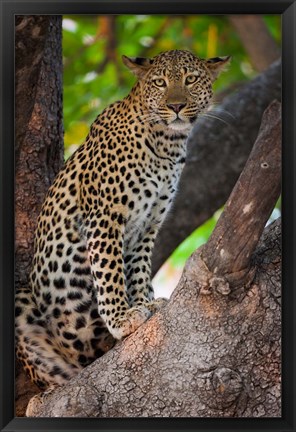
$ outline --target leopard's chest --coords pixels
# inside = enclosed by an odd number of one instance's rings
[[[165,160],[155,166],[151,164],[147,169],[142,170],[141,175],[137,180],[139,192],[136,197],[130,192],[130,202],[133,202],[132,209],[128,214],[126,226],[126,236],[130,242],[135,242],[139,235],[141,236],[152,229],[158,229],[164,220],[166,215],[170,208],[177,190],[184,163],[173,163],[169,160]]]

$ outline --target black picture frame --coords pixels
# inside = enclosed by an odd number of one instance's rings
[[[1,358],[0,421],[1,431],[85,431],[89,430],[110,431],[158,431],[162,430],[177,431],[295,431],[296,426],[295,415],[295,317],[294,310],[296,310],[294,289],[295,283],[295,174],[293,169],[296,165],[295,154],[295,116],[296,87],[295,83],[296,21],[296,1],[280,0],[251,0],[247,1],[191,0],[133,0],[123,1],[97,0],[81,2],[77,0],[67,1],[22,1],[0,0],[1,34],[1,106],[0,189],[1,197],[0,214],[1,298],[0,302],[1,332],[1,343],[0,348]],[[44,418],[40,419],[24,418],[14,418],[14,241],[14,19],[15,15],[62,14],[231,14],[282,14],[282,66],[283,126],[283,191],[282,195],[283,209],[283,315],[283,380],[282,393],[283,409],[281,418],[216,419],[212,418],[114,418],[110,419]]]

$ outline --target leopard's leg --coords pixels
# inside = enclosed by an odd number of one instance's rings
[[[87,234],[88,241],[87,246],[94,288],[96,290],[98,307],[99,314],[104,321],[109,331],[115,339],[121,339],[133,332],[150,317],[151,311],[143,304],[136,304],[131,308],[128,299],[124,269],[123,246],[123,239],[125,227],[122,216],[117,213],[108,213],[105,208],[105,215],[98,214],[97,218],[100,222],[99,227],[89,228]]]
[[[21,362],[32,381],[39,387],[44,390],[65,384],[68,380],[76,375],[82,368],[79,364],[75,364],[68,361],[57,344],[50,329],[49,324],[38,309],[35,303],[30,289],[21,289],[16,292],[15,313],[15,327],[16,349],[16,356]],[[28,412],[37,412],[42,400],[42,394],[33,398]]]
[[[153,314],[167,303],[169,301],[164,298],[154,298],[154,292],[151,281],[151,258],[155,240],[158,230],[157,226],[152,226],[145,234],[140,236],[134,244],[128,248],[125,259],[127,286],[128,300],[131,305],[144,305]]]

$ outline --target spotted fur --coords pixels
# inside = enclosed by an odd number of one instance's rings
[[[69,159],[49,189],[40,214],[36,233],[35,250],[29,288],[16,293],[16,325],[17,355],[34,382],[43,389],[63,384],[83,368],[110,349],[116,341],[132,333],[166,302],[163,298],[155,300],[150,278],[151,255],[155,238],[173,200],[186,157],[186,140],[198,115],[208,107],[212,96],[212,84],[221,68],[227,63],[228,57],[205,61],[187,51],[175,50],[163,53],[152,59],[131,58],[123,57],[123,61],[134,73],[138,79],[128,96],[106,108],[95,120],[85,141]],[[40,399],[35,397],[30,405],[28,415],[32,414]]]

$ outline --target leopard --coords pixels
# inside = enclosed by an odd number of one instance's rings
[[[133,333],[155,313],[167,304],[167,298],[155,298],[151,278],[151,259],[156,236],[172,205],[186,158],[187,140],[199,116],[209,108],[213,94],[213,83],[230,60],[229,56],[204,59],[187,50],[175,50],[163,52],[151,58],[122,56],[123,63],[136,76],[136,82],[127,96],[104,109],[93,122],[85,140],[67,160],[48,191],[41,209],[36,228],[33,260],[28,287],[17,290],[15,312],[16,355],[31,379],[42,391],[30,400],[26,415],[34,417],[42,404],[45,396],[58,386],[62,386],[88,365],[106,353],[119,341]]]

